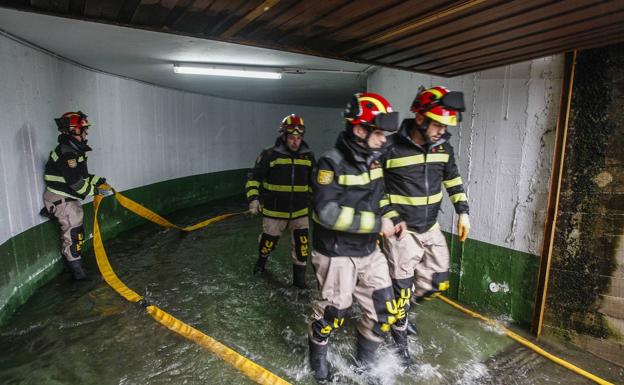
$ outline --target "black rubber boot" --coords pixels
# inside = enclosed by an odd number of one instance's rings
[[[410,356],[408,345],[408,340],[407,321],[404,325],[398,326],[393,325],[391,329],[391,334],[397,348],[397,352],[401,360],[402,366],[405,368],[409,367],[413,362]]]
[[[301,289],[307,289],[307,286],[305,280],[305,275],[306,267],[305,265],[301,265],[293,264],[293,285],[298,288]]]
[[[407,331],[408,335],[418,335],[418,331],[415,325],[414,326],[411,322],[407,321]]]
[[[368,371],[372,366],[375,361],[375,354],[377,350],[380,345],[380,342],[373,341],[366,338],[358,332],[357,334],[356,359],[356,364],[359,371],[362,372]]]
[[[88,279],[88,277],[83,265],[82,259],[78,259],[76,260],[67,262],[67,266],[68,266],[74,280],[79,281],[83,281]]]
[[[321,345],[315,342],[310,337],[308,338],[309,350],[309,358],[310,366],[313,372],[313,375],[316,381],[320,384],[326,384],[331,382],[331,376],[327,362],[327,358],[328,344]]]
[[[266,263],[267,263],[268,257],[258,257],[253,272],[253,274],[259,274],[264,272]]]

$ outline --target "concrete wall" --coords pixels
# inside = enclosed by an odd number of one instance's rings
[[[123,190],[175,178],[218,171],[251,167],[261,148],[273,144],[281,118],[287,114],[296,112],[303,116],[309,129],[306,139],[314,150],[322,152],[332,145],[337,131],[342,129],[341,110],[323,108],[236,101],[170,90],[82,69],[22,45],[5,37],[0,37],[0,137],[0,190],[3,196],[0,206],[0,243],[42,222],[38,214],[43,190],[42,170],[58,134],[53,119],[66,111],[81,110],[88,114],[92,124],[89,141],[94,149],[89,158],[90,171],[106,177],[115,188]]]
[[[475,306],[512,316],[516,320],[528,323],[532,305],[537,263],[543,236],[544,215],[548,193],[552,153],[561,86],[562,57],[554,56],[448,79],[382,68],[369,78],[368,89],[386,96],[404,118],[413,116],[409,108],[419,86],[444,85],[451,89],[464,92],[467,109],[460,127],[450,128],[452,135],[451,142],[454,147],[469,200],[472,227],[469,241],[463,249],[456,243],[450,245],[454,256],[453,268],[456,278],[456,295]],[[455,232],[456,217],[452,205],[445,198],[439,218],[442,228],[448,232]],[[490,292],[487,285],[492,282],[499,283],[502,290],[497,293]],[[519,301],[523,303],[522,309],[513,310]]]
[[[624,133],[624,44],[578,52],[570,120],[564,163],[564,173],[553,254],[550,285],[548,293],[544,331],[552,333],[562,334],[597,355],[624,366]]]
[[[51,226],[39,226],[44,220],[39,214],[44,186],[42,178],[43,168],[50,152],[56,145],[57,132],[53,119],[66,111],[81,110],[88,114],[92,124],[89,141],[94,149],[89,158],[90,171],[106,177],[113,186],[121,191],[184,177],[195,176],[199,178],[183,180],[189,187],[197,185],[196,192],[211,191],[205,184],[215,184],[214,178],[200,176],[218,171],[250,168],[262,148],[273,144],[279,123],[286,114],[299,113],[305,118],[309,134],[305,137],[314,151],[321,153],[332,145],[338,131],[342,129],[341,110],[324,108],[236,101],[170,90],[81,68],[0,35],[0,195],[0,322],[4,307],[17,296],[22,303],[54,266],[59,257],[57,252],[48,252],[57,247],[58,241]],[[156,190],[183,194],[182,188],[161,187]],[[226,176],[230,182],[235,174],[240,179],[241,172]]]
[[[368,90],[383,94],[401,113],[403,118],[413,118],[409,108],[419,86],[444,85],[451,89],[464,92],[467,109],[460,127],[448,129],[453,136],[451,142],[457,153],[459,166],[469,198],[472,225],[471,238],[525,252],[538,254],[542,241],[545,203],[547,198],[555,127],[559,103],[562,59],[558,56],[532,61],[449,79],[394,70],[382,69],[370,77]],[[453,209],[448,200],[444,200],[440,222],[447,231],[454,230]]]

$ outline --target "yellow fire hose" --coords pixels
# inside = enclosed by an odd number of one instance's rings
[[[157,321],[169,329],[198,344],[210,350],[215,354],[230,364],[250,379],[258,384],[275,385],[289,385],[290,383],[207,335],[177,319],[154,305],[147,304],[142,296],[138,294],[124,284],[115,273],[110,264],[104,248],[98,222],[98,210],[103,197],[98,195],[94,197],[94,210],[93,241],[94,251],[99,269],[105,281],[116,291],[128,301],[144,305],[148,314]],[[140,216],[164,227],[175,228],[185,231],[191,231],[201,228],[218,221],[242,213],[232,213],[215,217],[191,226],[183,227],[176,226],[160,216],[117,192],[115,192],[115,197],[121,205]]]
[[[605,380],[577,367],[570,363],[547,352],[538,346],[495,321],[470,310],[439,294],[437,298],[467,314],[479,319],[492,326],[504,332],[507,336],[548,359],[570,370],[575,373],[595,382],[602,385],[614,385],[614,384]]]
[[[198,344],[210,350],[225,361],[229,363],[257,384],[278,385],[290,384],[283,379],[198,330],[188,325],[153,305],[147,305],[146,310],[155,320],[173,331]],[[495,321],[470,310],[439,294],[437,298],[467,314],[479,319],[492,326],[504,332],[507,336],[548,359],[568,369],[577,374],[602,385],[615,385],[547,352],[541,348]],[[115,274],[108,260],[102,241],[97,218],[100,203],[103,197],[98,195],[94,199],[94,230],[93,243],[97,263],[104,280],[116,291],[130,302],[142,302],[144,298],[126,286]],[[167,228],[174,228],[189,232],[205,227],[213,223],[245,212],[230,213],[211,218],[191,226],[180,227],[168,221],[159,215],[117,192],[114,192],[115,198],[123,207],[148,220]]]

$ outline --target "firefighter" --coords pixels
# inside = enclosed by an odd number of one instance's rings
[[[57,221],[61,229],[62,252],[65,263],[75,280],[84,280],[88,278],[83,264],[81,250],[84,239],[82,199],[96,194],[109,195],[109,188],[104,178],[88,173],[86,152],[91,151],[91,147],[87,145],[89,123],[84,113],[79,111],[65,113],[59,118],[55,120],[58,129],[61,133],[58,137],[58,144],[51,153],[45,167],[44,181],[46,185],[46,189],[43,195],[44,205],[41,214]]]
[[[366,370],[373,361],[375,352],[394,322],[402,316],[394,305],[391,281],[386,260],[378,246],[379,233],[389,236],[397,231],[394,221],[399,224],[398,212],[392,210],[385,196],[382,165],[380,159],[387,135],[398,129],[398,114],[382,96],[372,93],[359,93],[354,95],[345,112],[345,131],[340,134],[334,148],[320,157],[313,182],[313,225],[314,229],[312,261],[320,289],[320,299],[313,302],[313,321],[310,325],[309,336],[309,360],[315,379],[321,383],[331,380],[327,359],[328,340],[333,331],[343,325],[345,314],[352,304],[353,296],[364,312],[357,326],[356,366]]]
[[[263,214],[263,231],[259,238],[259,255],[254,268],[254,274],[263,273],[270,253],[274,250],[282,233],[286,230],[290,232],[292,244],[293,285],[302,289],[306,288],[305,278],[306,262],[310,253],[309,236],[309,207],[311,194],[310,183],[315,162],[314,155],[304,140],[305,126],[302,117],[291,113],[283,119],[279,129],[279,136],[273,146],[262,151],[256,160],[253,170],[249,173],[246,185],[246,193],[251,214]]]
[[[384,251],[387,257],[396,301],[407,313],[411,299],[417,301],[447,290],[449,286],[449,253],[446,242],[437,222],[437,217],[443,195],[440,187],[445,187],[458,215],[458,232],[461,243],[467,238],[470,227],[468,216],[469,209],[462,179],[459,174],[452,147],[449,142],[450,135],[447,131],[447,126],[456,126],[461,119],[461,113],[464,109],[463,93],[450,91],[443,87],[434,87],[427,89],[421,87],[410,109],[415,113],[415,118],[404,120],[385,159],[384,166],[385,183],[391,204],[406,223],[408,231],[396,236],[385,238]],[[392,326],[392,335],[398,347],[399,353],[406,365],[411,363],[407,346],[407,329],[409,325],[406,316]]]

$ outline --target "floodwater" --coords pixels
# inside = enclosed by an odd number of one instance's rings
[[[218,340],[293,384],[314,384],[307,363],[307,325],[310,320],[310,301],[316,293],[312,272],[308,270],[308,283],[312,289],[301,291],[290,286],[291,274],[288,239],[283,239],[268,264],[269,273],[263,278],[251,275],[256,256],[261,219],[239,216],[219,222],[201,230],[188,234],[147,224],[104,242],[111,264],[122,281],[164,310]],[[133,384],[252,384],[250,380],[207,350],[162,327],[139,307],[126,301],[105,284],[98,275],[92,252],[87,252],[87,265],[94,278],[86,283],[72,283],[67,274],[62,274],[37,292],[0,331],[0,385],[32,384],[128,385]],[[351,368],[354,351],[354,319],[348,319],[342,329],[332,336],[329,361],[344,384],[584,384],[592,383],[522,347],[490,327],[436,299],[415,307],[410,317],[421,333],[409,342],[416,363],[408,370],[401,369],[389,343],[381,348],[379,361],[369,377],[355,374]],[[548,346],[550,351],[612,382],[624,383],[624,370],[564,344]],[[175,223],[187,225],[218,214],[242,210],[241,204],[221,201],[168,215]]]

